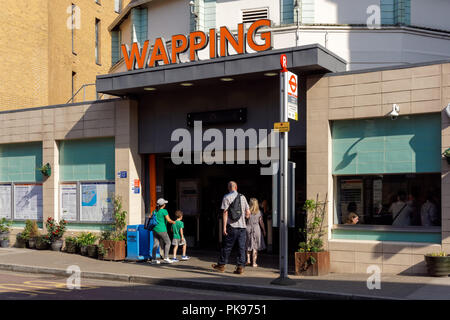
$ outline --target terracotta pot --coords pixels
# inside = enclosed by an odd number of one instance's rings
[[[328,275],[330,268],[330,257],[328,251],[321,252],[295,252],[295,275],[312,276],[317,276]]]
[[[125,260],[126,254],[126,243],[127,242],[123,241],[103,240],[99,242],[103,245],[106,252],[103,257],[104,260],[109,260],[120,261]]]

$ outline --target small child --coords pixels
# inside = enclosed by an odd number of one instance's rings
[[[175,213],[176,218],[177,218],[175,222],[172,227],[173,235],[172,245],[174,246],[173,251],[173,262],[177,262],[180,261],[176,258],[178,247],[178,245],[183,246],[182,251],[182,255],[181,260],[188,260],[191,258],[187,256],[186,255],[186,251],[187,245],[184,236],[184,223],[182,222],[183,216],[183,212],[179,210],[178,209]]]

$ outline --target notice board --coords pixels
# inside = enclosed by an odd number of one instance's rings
[[[77,184],[75,183],[73,184],[60,184],[60,199],[61,209],[60,213],[62,218],[68,221],[77,221]]]
[[[113,222],[114,200],[114,196],[115,186],[114,182],[107,183],[81,183],[81,205],[80,220],[86,222]]]
[[[0,218],[4,218],[11,219],[11,213],[12,215],[11,208],[11,193],[12,189],[11,185],[0,185]]]
[[[42,189],[42,185],[34,184],[18,184],[14,186],[14,218],[18,220],[43,220],[43,204]]]

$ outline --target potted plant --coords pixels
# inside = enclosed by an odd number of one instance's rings
[[[447,277],[450,273],[450,255],[448,255],[444,252],[439,252],[437,253],[430,253],[425,255],[425,260],[427,267],[428,274],[431,276],[442,277]]]
[[[25,248],[28,239],[28,235],[26,231],[25,230],[16,235],[16,242],[15,244],[17,248]]]
[[[3,248],[8,248],[9,246],[9,238],[7,237],[1,237],[0,240],[0,247]]]
[[[27,220],[26,223],[25,230],[27,230],[28,234],[28,248],[33,249],[37,248],[36,247],[36,240],[39,235],[39,230],[36,221]]]
[[[325,233],[323,229],[323,223],[326,211],[326,207],[327,201],[319,202],[317,195],[316,200],[306,200],[303,208],[307,214],[306,229],[300,229],[304,236],[305,242],[300,242],[298,251],[295,254],[295,274],[298,275],[317,276],[329,274],[330,262],[329,252],[324,250],[323,245],[323,237]]]
[[[69,236],[65,238],[66,252],[69,253],[77,253],[78,251],[78,238],[75,236]]]
[[[104,260],[104,256],[106,255],[107,251],[102,243],[99,243],[98,247],[97,245],[98,259],[100,260]]]
[[[50,177],[51,175],[51,167],[49,163],[47,163],[41,167],[38,167],[37,170],[41,172],[45,177]]]
[[[97,236],[90,232],[82,232],[78,237],[78,243],[80,247],[80,253],[85,256],[88,255],[88,246],[93,245],[94,245],[97,239]]]
[[[122,202],[120,197],[114,197],[114,229],[110,232],[103,232],[101,238],[100,243],[103,247],[104,254],[103,257],[104,260],[109,260],[118,261],[125,260],[126,254],[126,233],[125,229],[126,225],[126,218],[127,212],[122,209]]]
[[[97,258],[98,254],[98,250],[97,245],[93,244],[92,245],[88,245],[87,248],[87,255],[92,258]]]
[[[9,238],[10,228],[11,224],[12,226],[12,221],[5,219],[7,218],[2,218],[0,221],[0,238]]]
[[[51,244],[51,240],[48,234],[44,235],[40,235],[35,238],[36,239],[35,248],[39,250],[44,250],[48,249],[49,245]]]
[[[67,223],[64,219],[60,220],[57,224],[54,219],[51,217],[49,217],[46,222],[46,227],[49,239],[50,239],[51,243],[51,247],[53,251],[60,251],[63,245],[63,241],[62,238],[65,232]]]

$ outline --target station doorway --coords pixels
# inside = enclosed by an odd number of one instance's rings
[[[182,201],[180,201],[180,182],[192,181],[196,181],[198,185],[199,208],[198,217],[185,215],[185,234],[191,237],[196,236],[195,246],[202,248],[217,248],[219,244],[219,221],[222,215],[221,204],[223,196],[227,193],[227,185],[229,181],[235,181],[238,186],[238,192],[246,196],[247,200],[251,198],[256,198],[260,202],[265,199],[270,201],[272,185],[272,180],[271,176],[264,176],[260,175],[260,166],[247,164],[239,165],[228,165],[224,164],[220,165],[174,165],[170,159],[163,158],[164,168],[164,176],[163,180],[164,190],[164,194],[169,202],[167,207],[170,212],[174,212],[179,209],[184,211]],[[199,223],[198,235],[197,238],[197,223]]]
[[[176,210],[184,211],[185,234],[189,245],[201,249],[220,249],[220,222],[222,218],[222,212],[221,205],[223,196],[228,192],[227,185],[229,181],[235,181],[238,186],[238,192],[246,196],[248,201],[252,198],[256,198],[261,205],[264,199],[268,204],[266,214],[263,214],[266,230],[272,213],[272,176],[260,175],[261,164],[217,164],[211,165],[203,164],[175,165],[172,161],[169,154],[160,154],[156,156],[157,197],[163,197],[168,200],[167,209],[172,219]],[[289,252],[295,251],[299,242],[303,240],[298,230],[304,225],[304,213],[302,209],[306,194],[306,154],[304,149],[292,148],[290,152],[290,161],[296,162],[296,172],[295,227],[289,229]],[[185,214],[189,211],[180,201],[180,183],[195,182],[190,185],[197,185],[198,190],[192,190],[192,194],[198,194],[198,209],[196,215]],[[272,234],[271,238],[273,253],[278,253],[279,237],[278,228],[271,228]],[[146,208],[149,208],[148,186],[145,195]],[[266,245],[269,243],[266,235]],[[190,206],[191,202],[186,205]]]

